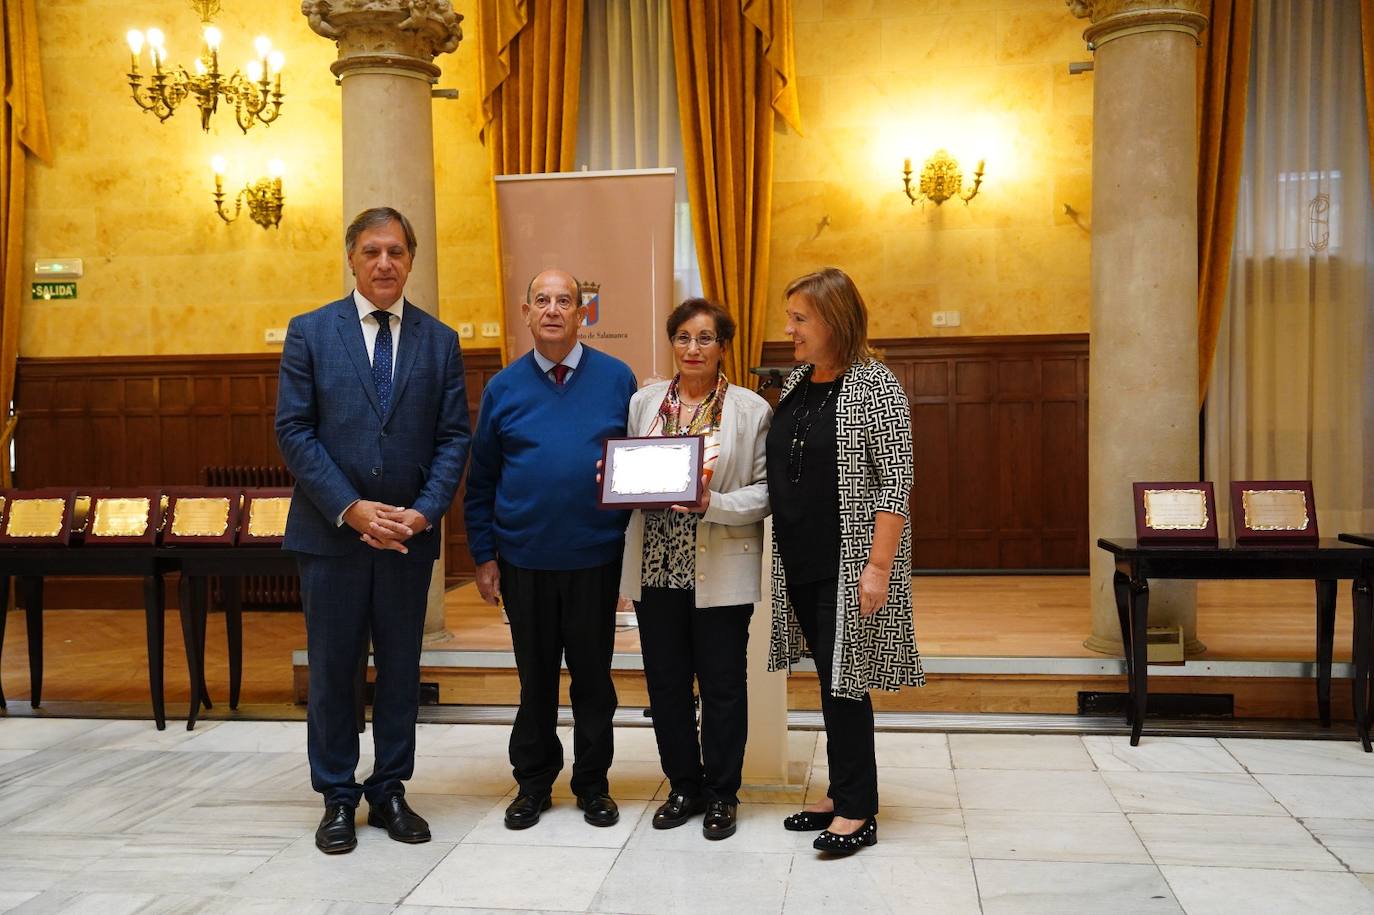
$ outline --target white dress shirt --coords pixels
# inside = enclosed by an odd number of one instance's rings
[[[369,363],[374,361],[375,343],[381,326],[372,316],[373,312],[380,309],[365,298],[360,292],[355,289],[353,295],[360,321]],[[394,380],[404,304],[404,296],[395,302],[389,309],[384,309],[390,316],[390,325],[392,340],[392,375]]]
[[[579,340],[561,363],[569,369],[564,383],[577,368],[583,353],[583,346]],[[552,380],[556,381],[553,375],[553,370],[558,363],[547,359],[536,348],[533,352],[535,360],[543,372]]]

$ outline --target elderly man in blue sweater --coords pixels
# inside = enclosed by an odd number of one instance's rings
[[[534,349],[499,372],[487,385],[482,398],[466,491],[465,520],[481,598],[489,603],[505,602],[521,686],[520,703],[508,747],[519,794],[506,810],[505,825],[512,829],[529,828],[551,804],[551,788],[563,765],[563,749],[556,732],[561,662],[566,658],[575,723],[571,788],[588,824],[608,827],[618,822],[618,809],[609,794],[608,772],[613,756],[612,722],[617,699],[610,671],[626,512],[598,510],[594,467],[606,438],[625,435],[628,405],[637,381],[627,365],[578,341],[578,327],[585,316],[576,279],[564,270],[549,269],[530,282],[521,312],[534,338]]]

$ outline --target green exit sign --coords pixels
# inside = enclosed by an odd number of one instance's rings
[[[73,282],[33,282],[32,287],[32,300],[77,299],[77,284]]]

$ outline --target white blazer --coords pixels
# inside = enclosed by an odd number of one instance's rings
[[[766,401],[750,390],[732,384],[727,387],[719,434],[720,452],[709,484],[711,499],[707,512],[697,517],[695,607],[702,608],[756,603],[760,598],[763,519],[770,513],[766,477],[766,439],[772,413]],[[634,510],[627,527],[620,590],[622,595],[636,601],[641,597],[644,522],[641,510]],[[628,435],[647,435],[668,388],[667,381],[645,386],[634,395],[629,406]]]

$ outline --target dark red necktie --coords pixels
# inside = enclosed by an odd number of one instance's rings
[[[561,363],[554,366],[552,370],[554,377],[555,383],[562,386],[570,369],[567,365]]]

